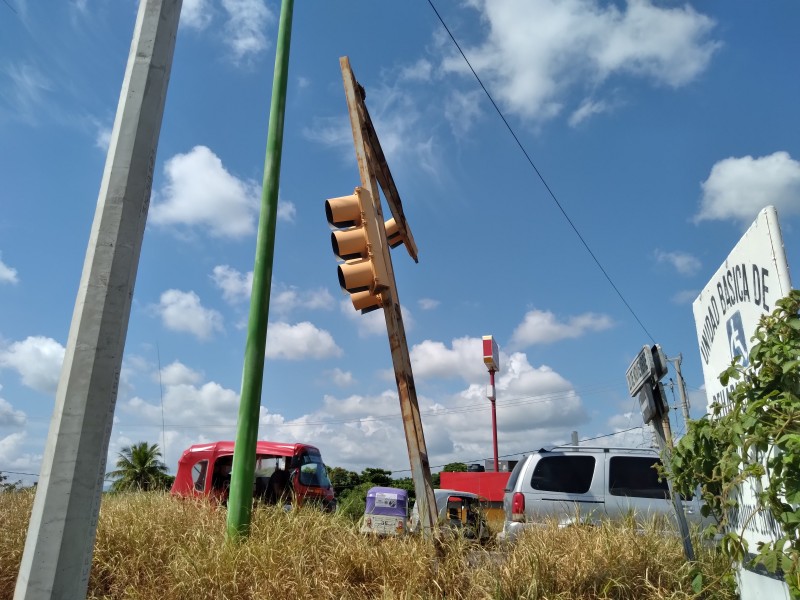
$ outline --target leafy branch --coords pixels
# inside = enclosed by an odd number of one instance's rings
[[[751,551],[743,534],[748,525],[758,523],[762,529],[775,531],[777,539],[771,542],[759,542],[752,565],[762,564],[771,573],[782,573],[793,598],[800,598],[800,316],[800,290],[795,290],[778,302],[773,313],[762,317],[755,333],[747,367],[742,366],[740,356],[720,375],[720,383],[728,389],[727,399],[711,405],[711,414],[690,423],[687,433],[675,447],[671,463],[672,477],[677,490],[685,494],[691,494],[699,482],[704,503],[702,515],[715,517],[716,523],[706,528],[705,535],[715,538],[721,551],[734,562],[744,562]],[[755,490],[755,507],[742,505],[741,490],[746,484]],[[737,531],[733,523],[741,523]]]

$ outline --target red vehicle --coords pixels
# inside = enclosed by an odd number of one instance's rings
[[[306,444],[257,441],[256,453],[254,497],[268,504],[288,503],[295,501],[299,504],[311,502],[320,504],[325,510],[334,510],[336,505],[334,493],[318,448]],[[179,460],[177,473],[170,493],[184,497],[208,497],[223,503],[227,503],[233,459],[234,441],[219,441],[210,443],[193,445],[184,452]]]

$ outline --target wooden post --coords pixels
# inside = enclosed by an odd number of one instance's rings
[[[393,189],[394,207],[400,209],[393,212],[410,254],[416,261],[416,248],[405,220],[397,192],[385,161],[375,169],[376,155],[383,156],[363,101],[363,91],[355,79],[347,57],[341,57],[340,62],[362,188],[370,192],[376,219],[370,237],[378,241],[371,250],[375,257],[375,265],[385,270],[378,279],[387,286],[380,290],[398,390],[401,411],[418,505],[421,525],[426,536],[431,536],[436,526],[437,514],[436,503],[432,485],[428,458],[398,294],[385,232],[376,171],[380,171],[382,180]]]
[[[669,492],[675,509],[679,530],[681,535],[686,559],[691,562],[695,561],[695,557],[680,495],[674,491],[671,480],[667,477]],[[665,424],[668,431],[670,427],[669,422],[669,415],[666,411],[659,420],[658,416],[652,421],[661,453],[664,466],[668,469],[671,458],[671,451],[672,447],[671,436],[665,435]]]

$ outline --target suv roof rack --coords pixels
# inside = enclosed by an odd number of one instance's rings
[[[584,450],[597,452],[598,451],[608,452],[612,451],[617,452],[626,452],[630,453],[639,452],[658,452],[655,448],[618,447],[610,446],[599,446],[571,445],[567,444],[554,446],[549,449],[541,449],[540,452],[551,452],[563,450],[578,451]]]

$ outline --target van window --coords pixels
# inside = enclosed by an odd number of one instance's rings
[[[208,464],[208,460],[201,460],[192,467],[192,478],[194,489],[202,492],[204,490],[206,475]]]
[[[661,499],[669,499],[668,486],[666,480],[659,480],[655,465],[660,464],[660,460],[656,457],[615,456],[610,458],[609,471],[609,490],[611,495]]]
[[[576,494],[582,494],[587,492],[591,486],[595,465],[595,456],[543,456],[538,462],[531,479],[531,487],[536,490]]]
[[[307,486],[330,487],[331,484],[321,457],[318,453],[306,452],[301,455],[299,459],[299,480],[302,485]]]

